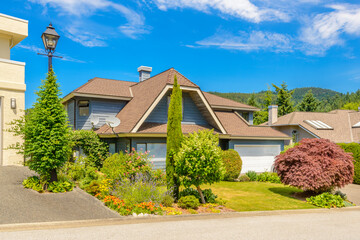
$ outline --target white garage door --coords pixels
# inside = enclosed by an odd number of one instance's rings
[[[243,165],[242,164],[242,169],[241,173],[245,173],[251,170],[254,171],[259,172],[272,171],[275,158],[281,151],[281,145],[234,145],[234,149],[238,152],[241,157]]]

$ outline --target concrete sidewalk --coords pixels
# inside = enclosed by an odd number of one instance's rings
[[[41,194],[30,189],[24,189],[22,185],[22,181],[29,176],[35,175],[26,167],[10,166],[2,166],[0,169],[0,224],[23,223],[61,221],[66,221],[115,218],[121,218],[120,215],[104,206],[100,201],[86,193],[79,188],[75,188],[72,192],[64,193],[45,193]]]

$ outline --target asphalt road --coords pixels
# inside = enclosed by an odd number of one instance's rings
[[[45,193],[41,194],[35,191],[28,189],[24,189],[22,185],[22,181],[29,176],[35,175],[27,167],[7,166],[2,166],[0,169],[0,224],[21,223],[41,222],[60,221],[85,220],[90,219],[120,218],[121,216],[106,207],[99,201],[95,198],[89,195],[80,189],[76,188],[71,192],[65,193]]]
[[[100,226],[38,230],[6,232],[0,232],[0,239],[13,240],[23,239],[32,240],[43,239],[41,240],[74,239],[79,240],[84,239],[88,240],[97,239],[161,239],[205,239],[209,240],[214,239],[243,239],[250,240],[254,239],[269,240],[309,239],[321,240],[344,239],[349,240],[354,239],[358,240],[360,235],[360,208],[340,210],[332,210],[307,213],[285,214],[281,214],[265,216],[245,216],[230,218],[204,219],[194,220],[179,219],[180,221],[154,222],[135,224],[108,225]]]

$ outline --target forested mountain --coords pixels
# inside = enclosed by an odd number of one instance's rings
[[[319,88],[313,87],[307,87],[303,88],[296,88],[294,89],[293,100],[295,104],[296,105],[301,102],[302,99],[305,94],[311,89],[314,96],[314,97],[321,101],[327,99],[334,97],[337,93],[339,96],[343,96],[345,94],[328,89]],[[242,93],[238,92],[230,93],[210,92],[210,93],[227,98],[240,102],[245,103],[247,103],[247,101],[252,94],[253,93]],[[259,104],[265,93],[265,90],[254,94],[255,94],[255,98],[258,100]]]
[[[345,94],[335,91],[327,89],[311,87],[301,88],[296,88],[292,90],[287,89],[286,82],[278,86],[274,85],[266,91],[262,91],[257,93],[228,93],[210,92],[216,95],[231,99],[240,102],[258,107],[261,111],[256,113],[254,122],[258,124],[267,121],[267,109],[269,104],[277,104],[281,107],[289,109],[285,112],[300,111],[307,111],[328,112],[337,109],[346,109],[357,110],[360,106],[360,89],[355,92]]]

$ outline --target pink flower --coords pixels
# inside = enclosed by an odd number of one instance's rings
[[[137,159],[140,159],[140,156],[138,156]]]

